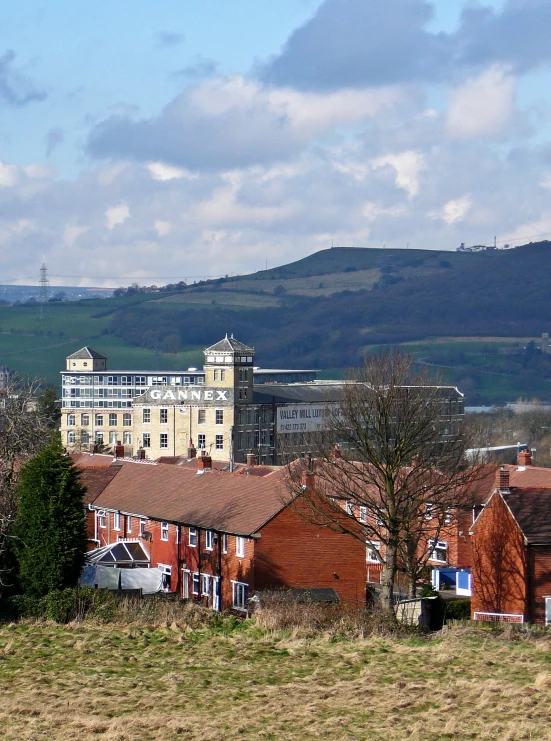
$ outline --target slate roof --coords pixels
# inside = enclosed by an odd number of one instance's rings
[[[227,334],[225,338],[204,350],[205,355],[218,352],[233,352],[237,354],[250,355],[254,354],[254,349],[234,339],[232,335],[229,339]]]
[[[108,468],[91,468],[79,469],[80,474],[79,481],[86,489],[83,500],[87,505],[93,503],[106,487],[115,477],[121,469],[115,466]]]
[[[303,403],[314,402],[323,403],[342,400],[342,382],[311,382],[309,383],[275,384],[256,386],[253,391],[253,403],[271,403],[274,401],[278,403]]]
[[[512,487],[509,493],[503,493],[502,497],[508,506],[528,542],[534,544],[551,544],[551,488],[520,488]]]
[[[67,359],[102,359],[106,360],[107,358],[98,352],[88,346],[85,346],[71,355],[67,356]]]
[[[145,516],[151,519],[166,521],[245,536],[252,535],[283,508],[283,499],[286,495],[282,472],[278,471],[262,477],[236,476],[232,474],[213,470],[200,474],[187,468],[172,465],[144,466],[123,465],[115,477],[94,502],[94,506]]]

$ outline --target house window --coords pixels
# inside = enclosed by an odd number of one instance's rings
[[[428,540],[429,548],[429,560],[441,563],[447,563],[447,543],[444,541],[440,541]]]
[[[220,369],[220,381],[225,381],[226,376],[226,372],[223,368],[221,371]]]
[[[206,438],[205,434],[198,434],[198,449],[205,449],[206,447]]]
[[[126,445],[131,445],[131,432],[126,431],[124,432],[123,433],[123,444]]]
[[[127,515],[126,522],[127,533],[131,533],[132,531],[132,517]]]
[[[210,596],[210,578],[211,578],[209,574],[201,574],[201,594],[204,596]]]
[[[204,409],[199,409],[198,412],[198,416],[197,420],[198,424],[205,424],[206,420],[206,410]]]
[[[433,517],[433,504],[431,503],[425,503],[425,519],[430,521]]]
[[[132,426],[132,417],[130,413],[124,413],[123,416],[123,426],[128,427]]]
[[[107,521],[106,514],[104,510],[100,510],[97,514],[99,527],[105,529],[107,526]]]
[[[452,520],[452,516],[451,507],[446,507],[445,511],[444,520],[445,524],[450,524]]]
[[[215,413],[215,422],[218,426],[223,424],[223,410],[216,410]]]
[[[80,437],[80,441],[82,445],[86,445],[89,443],[90,437],[89,433],[86,431],[81,431]]]
[[[117,414],[115,413],[110,413],[109,416],[109,426],[117,426]]]
[[[236,536],[235,542],[236,550],[236,556],[239,557],[244,557],[245,553],[245,541],[244,537]]]
[[[161,433],[160,436],[160,448],[163,449],[167,449],[168,447],[168,434],[166,433]]]
[[[180,542],[180,526],[176,526],[176,544],[179,544]]]
[[[81,417],[81,426],[85,427],[90,425],[90,415],[88,414],[82,414]]]
[[[170,591],[171,581],[171,573],[172,569],[171,566],[159,563],[158,568],[162,574],[162,587],[163,591]]]
[[[214,376],[213,380],[216,381],[220,380],[219,379],[219,372],[216,368],[214,371]]]
[[[168,522],[161,522],[161,540],[164,541],[168,541],[169,537],[169,527]]]
[[[197,530],[194,528],[189,527],[189,538],[188,542],[190,547],[195,547],[197,544]]]
[[[222,551],[223,553],[227,553],[227,534],[223,534],[222,537]]]
[[[200,579],[199,574],[197,573],[193,573],[192,578],[192,594],[195,595],[199,595]]]
[[[205,549],[208,550],[213,550],[213,532],[209,530],[208,530],[206,531],[205,532]]]
[[[142,419],[143,423],[150,423],[151,419],[151,410],[148,408],[143,408],[142,413]]]
[[[104,436],[103,432],[99,431],[96,431],[95,435],[95,439],[96,443],[101,444],[102,444],[104,440]]]
[[[143,436],[143,440],[142,444],[143,448],[150,448],[151,445],[150,440],[150,433],[144,433]]]
[[[107,379],[107,385],[111,386],[115,386],[118,385],[118,377],[116,376],[108,376]]]
[[[95,426],[98,427],[102,427],[103,425],[103,414],[96,414],[95,417]]]
[[[113,529],[119,531],[120,531],[121,527],[120,526],[121,521],[120,518],[120,514],[119,512],[115,512],[113,516]]]
[[[215,446],[216,450],[223,450],[224,445],[223,444],[223,435],[216,435],[215,438]]]
[[[237,448],[238,450],[242,450],[244,449],[244,445],[243,440],[244,440],[244,436],[242,432],[238,432],[237,439]]]
[[[362,523],[366,523],[367,521],[367,507],[365,506],[360,506],[359,509],[359,522]]]
[[[147,384],[146,377],[144,376],[136,376],[135,381],[135,385],[138,386],[146,386]]]
[[[551,625],[551,597],[545,597],[545,625]]]
[[[112,444],[116,444],[117,442],[118,434],[116,431],[113,431],[109,432],[109,443]]]
[[[232,581],[232,605],[233,609],[242,610],[246,610],[247,590],[247,584]]]
[[[347,501],[345,506],[347,515],[353,515],[353,507],[351,502]]]
[[[146,530],[146,520],[142,518],[141,520],[140,518],[139,535],[142,536],[143,536]]]
[[[76,415],[74,414],[68,414],[67,417],[67,425],[70,426],[75,426],[76,424]]]
[[[163,424],[167,424],[168,422],[168,409],[161,409],[159,410],[160,416],[160,423]]]
[[[380,561],[376,554],[380,551],[380,542],[376,541],[366,541],[366,561],[370,563],[380,563]]]
[[[67,443],[70,444],[74,444],[75,442],[75,432],[73,431],[68,431],[67,434]]]

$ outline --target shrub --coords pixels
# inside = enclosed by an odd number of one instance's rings
[[[445,620],[469,620],[471,613],[471,600],[467,598],[465,599],[447,601],[445,607]]]

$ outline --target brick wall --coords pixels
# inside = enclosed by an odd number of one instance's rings
[[[364,544],[350,536],[312,525],[300,515],[300,504],[296,504],[282,510],[260,530],[261,537],[257,540],[254,557],[255,588],[259,590],[274,588],[291,587],[300,588],[333,587],[343,602],[359,606],[365,603],[366,557]]]
[[[473,529],[472,550],[472,593],[471,605],[472,615],[476,611],[521,614],[529,620],[527,601],[527,555],[522,534],[500,495],[496,493],[481,513]]]
[[[529,548],[530,576],[530,611],[529,620],[534,623],[545,624],[545,597],[551,597],[551,546],[534,546]]]

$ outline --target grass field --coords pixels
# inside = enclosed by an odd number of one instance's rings
[[[172,741],[179,738],[195,741],[221,741],[227,739],[332,739],[415,740],[429,741],[479,739],[502,741],[551,739],[551,636],[533,639],[470,633],[459,628],[434,637],[339,639],[338,635],[299,638],[288,632],[270,631],[248,623],[229,629],[200,628],[192,630],[174,622],[166,627],[95,625],[85,622],[66,626],[44,623],[3,625],[0,629],[0,737],[5,741],[89,741],[100,738],[109,741]]]

